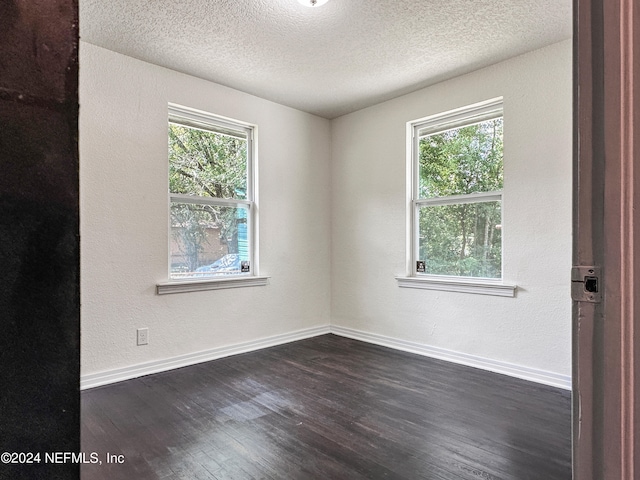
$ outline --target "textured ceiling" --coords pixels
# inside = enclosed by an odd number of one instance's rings
[[[426,86],[571,37],[573,0],[331,0],[322,7],[308,8],[292,0],[80,0],[81,40],[133,57],[199,77],[327,118],[333,118]]]

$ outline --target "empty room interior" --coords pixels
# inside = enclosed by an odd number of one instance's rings
[[[550,480],[571,478],[572,51],[572,2],[564,0],[482,2],[454,1],[273,0],[219,1],[80,0],[79,148],[80,160],[82,452],[99,452],[100,461],[81,465],[83,479],[356,479],[360,478]]]

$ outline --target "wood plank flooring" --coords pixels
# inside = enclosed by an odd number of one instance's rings
[[[97,452],[102,464],[82,464],[82,480],[210,480],[257,479],[280,480],[330,479],[529,480],[571,480],[570,392],[525,381],[331,335],[319,337],[84,391],[82,395],[82,452]],[[124,464],[105,463],[105,453],[124,455]]]

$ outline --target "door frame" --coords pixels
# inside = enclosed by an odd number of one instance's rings
[[[632,480],[640,473],[637,432],[640,418],[639,394],[640,344],[635,318],[640,315],[640,168],[634,168],[640,148],[640,48],[633,48],[640,43],[640,6],[634,6],[634,0],[574,0],[574,225],[573,266],[601,266],[600,287],[602,302],[573,301],[573,478],[577,480]]]

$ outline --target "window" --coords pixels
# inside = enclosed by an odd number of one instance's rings
[[[477,284],[502,282],[502,199],[503,177],[503,130],[502,99],[492,100],[410,123],[411,145],[410,159],[411,163],[410,262],[409,276],[415,279],[458,282],[468,280]]]
[[[170,245],[169,276],[172,281],[218,279],[253,275],[255,271],[254,258],[254,231],[255,218],[253,142],[254,127],[175,105],[169,105],[168,143],[170,215]]]

